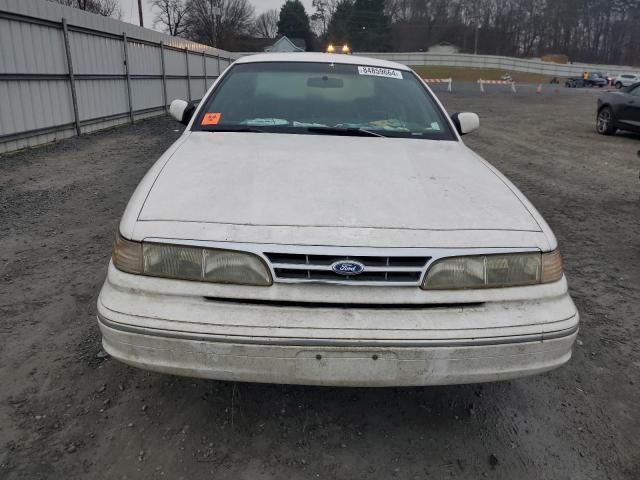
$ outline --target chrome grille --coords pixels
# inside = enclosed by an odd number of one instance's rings
[[[347,256],[266,252],[265,255],[271,263],[276,279],[291,282],[329,282],[352,283],[373,283],[403,285],[415,285],[419,283],[424,269],[431,257],[399,256]],[[357,275],[343,275],[336,273],[332,270],[332,265],[340,261],[356,261],[364,265],[364,272]]]

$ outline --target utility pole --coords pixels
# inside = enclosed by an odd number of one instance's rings
[[[479,35],[480,30],[480,26],[478,25],[476,26],[475,37],[475,41],[474,54],[477,55],[478,53]]]
[[[142,5],[142,0],[138,0],[139,19],[140,26],[143,27],[144,27],[144,23]]]
[[[216,31],[218,27],[217,20],[221,15],[221,8],[218,0],[209,0],[210,6],[210,14],[212,18],[212,42],[214,47],[217,47],[216,36]]]

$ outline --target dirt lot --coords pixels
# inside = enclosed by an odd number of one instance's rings
[[[0,479],[66,478],[277,479],[327,478],[342,479],[498,478],[503,479],[640,479],[640,194],[639,136],[599,137],[594,132],[594,94],[526,95],[443,94],[448,109],[478,111],[484,121],[481,131],[467,138],[468,144],[506,173],[529,197],[554,228],[564,252],[573,295],[582,316],[582,327],[574,357],[566,367],[545,375],[505,383],[439,388],[357,390],[226,383],[176,378],[135,370],[102,355],[95,315],[95,300],[105,275],[112,233],[134,186],[157,157],[179,134],[173,121],[161,119],[0,158]]]

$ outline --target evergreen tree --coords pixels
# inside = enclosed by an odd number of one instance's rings
[[[354,5],[352,0],[341,0],[337,5],[336,9],[329,22],[326,35],[328,43],[331,43],[335,45],[351,44],[352,40],[352,30],[351,25]]]
[[[390,49],[391,45],[390,27],[391,23],[391,19],[385,13],[385,0],[355,0],[350,23],[352,46],[354,50],[366,52],[381,51],[386,51]]]
[[[307,49],[311,50],[313,39],[311,31],[309,18],[303,4],[298,0],[287,0],[281,8],[278,23],[278,32],[282,35],[292,38],[300,38],[304,39],[307,45]]]

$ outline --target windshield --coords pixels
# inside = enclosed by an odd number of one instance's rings
[[[257,132],[374,136],[452,140],[456,139],[441,109],[412,72],[366,66],[324,63],[274,62],[238,64],[234,66],[209,98],[194,124],[194,130],[215,131],[235,130]]]

